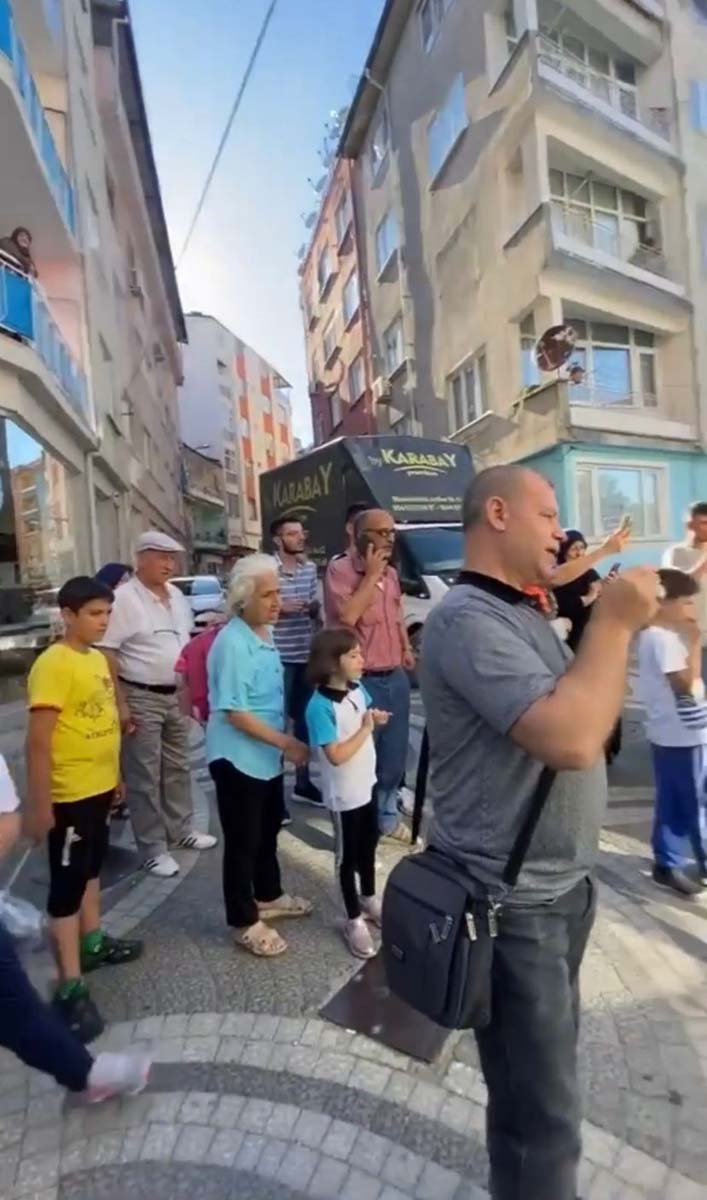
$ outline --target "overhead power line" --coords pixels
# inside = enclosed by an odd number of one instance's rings
[[[238,90],[201,193],[177,261],[177,270],[180,267],[188,248],[223,151],[228,140],[233,123],[239,109],[264,40],[278,0],[271,0]]]

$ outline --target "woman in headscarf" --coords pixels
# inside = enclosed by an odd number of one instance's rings
[[[126,564],[117,562],[109,562],[102,567],[96,574],[95,579],[113,590],[130,579],[133,574],[133,568]]]
[[[553,588],[558,608],[558,615],[571,621],[571,627],[567,640],[569,646],[575,653],[592,612],[592,606],[600,594],[601,588],[601,578],[591,566],[586,571],[571,581]],[[585,556],[588,547],[581,531],[569,529],[565,533],[565,537],[558,554],[558,567],[570,561],[575,561]]]
[[[16,227],[10,236],[0,239],[0,250],[7,257],[13,260],[17,265],[17,269],[21,271],[26,275],[36,278],[38,274],[37,269],[31,254],[32,237],[28,229],[24,227]]]
[[[592,612],[592,607],[601,593],[602,579],[591,565],[588,569],[566,583],[554,587],[554,593],[558,607],[558,614],[572,623],[566,642],[572,650],[576,652]],[[565,530],[565,537],[558,554],[558,571],[561,572],[563,564],[572,564],[576,569],[587,553],[587,542],[580,530]],[[609,765],[621,750],[622,726],[620,718],[605,748],[606,760]],[[623,544],[629,538],[627,529]]]

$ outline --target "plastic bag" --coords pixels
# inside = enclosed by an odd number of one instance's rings
[[[32,847],[28,847],[17,863],[4,890],[0,888],[0,922],[7,932],[18,944],[17,951],[28,952],[36,952],[44,949],[47,942],[47,923],[45,914],[30,902],[12,895],[11,889],[28,859]]]
[[[23,950],[35,951],[44,948],[46,937],[46,916],[30,902],[14,896],[8,890],[0,891],[0,922],[13,939],[21,944]]]

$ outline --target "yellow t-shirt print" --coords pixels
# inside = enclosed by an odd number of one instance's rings
[[[119,779],[120,727],[115,693],[105,656],[92,648],[83,654],[61,643],[57,643],[44,652],[33,665],[28,681],[29,709],[53,708],[58,714],[52,742],[52,800],[58,803],[75,801],[108,792],[116,787]]]

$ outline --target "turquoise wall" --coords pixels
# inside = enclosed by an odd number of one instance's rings
[[[668,537],[660,540],[644,540],[630,544],[622,559],[622,565],[627,566],[642,563],[659,564],[666,548],[684,536],[684,518],[690,503],[696,500],[707,500],[707,457],[704,453],[674,452],[657,449],[641,449],[585,444],[580,446],[569,444],[556,446],[546,451],[522,460],[548,478],[555,488],[558,497],[561,524],[566,527],[577,527],[577,517],[575,501],[574,472],[576,461],[590,459],[597,461],[655,464],[666,466],[668,479],[667,499]]]

